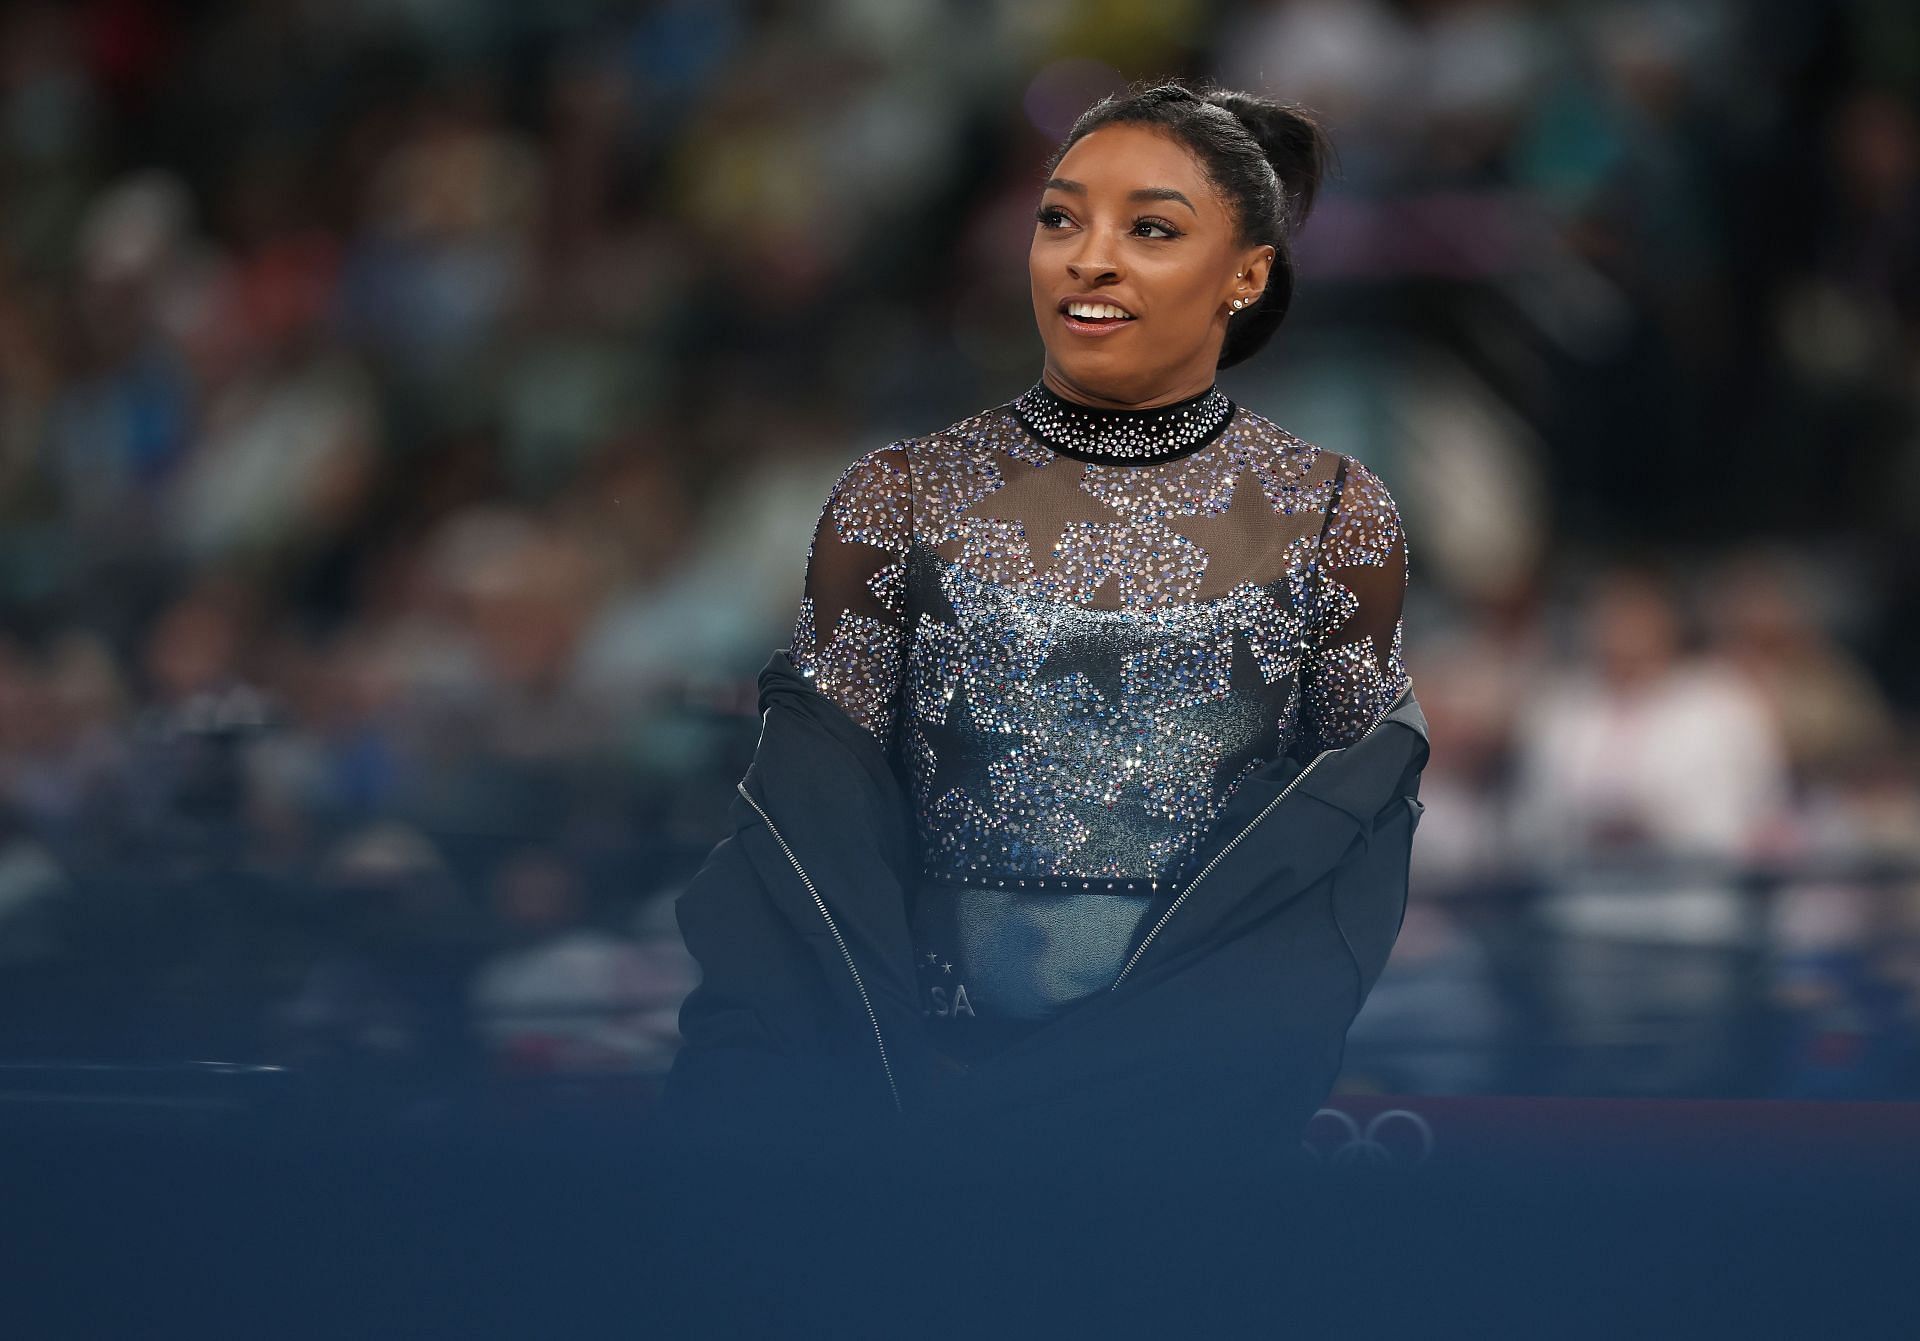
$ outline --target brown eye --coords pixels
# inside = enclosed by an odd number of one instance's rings
[[[1179,231],[1166,221],[1155,218],[1143,218],[1136,221],[1134,227],[1136,232],[1142,228],[1152,228],[1161,230],[1165,237],[1170,238],[1180,236]]]

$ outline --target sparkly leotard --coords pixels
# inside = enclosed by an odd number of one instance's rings
[[[1322,451],[1212,389],[1178,404],[1131,412],[1085,408],[1037,384],[1017,399],[929,435],[870,450],[841,473],[819,514],[790,650],[796,665],[889,749],[915,803],[920,871],[911,899],[913,931],[928,1021],[961,1056],[992,1049],[1113,981],[1147,915],[1176,895],[1213,820],[1245,774],[1286,752],[1303,759],[1362,735],[1407,683],[1400,633],[1408,554],[1396,506],[1380,479],[1358,460]]]

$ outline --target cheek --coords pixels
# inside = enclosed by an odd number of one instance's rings
[[[1216,284],[1210,270],[1181,264],[1158,277],[1156,307],[1185,324],[1201,327],[1211,322],[1215,313]]]

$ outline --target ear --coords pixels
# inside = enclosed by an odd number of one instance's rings
[[[1253,307],[1265,293],[1272,266],[1277,254],[1275,248],[1268,243],[1248,249],[1241,257],[1228,299],[1229,310],[1243,310]],[[1242,309],[1231,309],[1231,303],[1236,299],[1242,302]]]

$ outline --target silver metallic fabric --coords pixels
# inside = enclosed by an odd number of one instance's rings
[[[1246,774],[1286,752],[1304,759],[1357,738],[1383,713],[1406,682],[1400,615],[1408,573],[1405,535],[1388,489],[1362,462],[1324,451],[1212,391],[1175,406],[1136,412],[1069,406],[1043,387],[937,432],[871,450],[846,467],[820,511],[790,650],[796,664],[891,751],[914,800],[920,845],[915,927],[938,978],[924,976],[929,1019],[1031,1021],[1062,1009],[1119,971],[1143,908],[1179,888],[1222,807]]]

